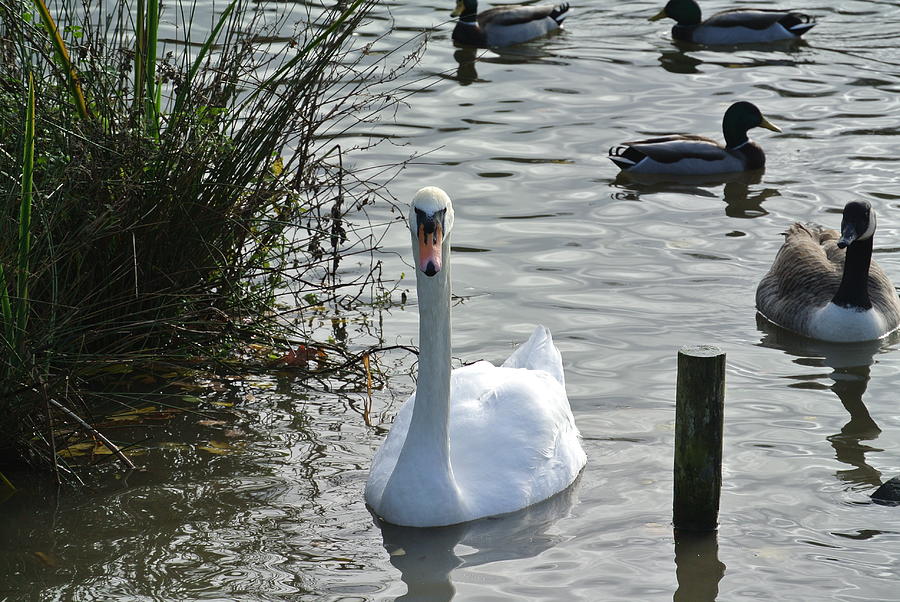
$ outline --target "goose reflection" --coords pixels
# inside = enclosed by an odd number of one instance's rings
[[[762,203],[770,197],[780,196],[780,191],[772,188],[758,189],[754,187],[761,182],[765,170],[755,170],[746,172],[700,175],[649,174],[638,174],[620,171],[612,183],[613,186],[633,191],[638,197],[642,195],[669,192],[716,199],[720,195],[712,189],[723,185],[721,197],[726,204],[725,212],[729,217],[744,218],[752,218],[768,215],[767,211],[762,207]]]
[[[883,451],[862,442],[876,440],[882,431],[869,412],[863,400],[870,377],[870,368],[877,354],[884,351],[899,340],[896,334],[881,340],[850,344],[839,344],[813,340],[789,332],[774,325],[757,314],[757,327],[765,333],[759,345],[782,350],[795,357],[794,362],[800,365],[831,368],[832,372],[828,376],[832,382],[830,389],[837,395],[850,417],[848,422],[836,433],[827,437],[835,451],[835,459],[853,468],[837,471],[836,478],[847,483],[878,487],[881,483],[881,473],[866,462],[866,454],[873,451]],[[822,379],[822,373],[803,377],[806,381],[818,381]]]
[[[471,567],[501,561],[534,557],[554,547],[567,538],[553,531],[554,524],[569,513],[575,500],[576,483],[552,498],[517,512],[441,528],[423,528],[401,527],[376,520],[382,532],[384,546],[390,556],[390,561],[401,573],[401,578],[407,587],[407,593],[397,600],[450,600],[456,595],[451,576],[453,569]]]

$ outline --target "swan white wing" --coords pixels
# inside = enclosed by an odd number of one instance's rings
[[[385,487],[396,465],[401,450],[405,442],[415,403],[415,391],[401,406],[396,415],[391,429],[379,448],[372,462],[365,490],[365,497],[366,503],[375,508],[379,507]]]
[[[450,418],[450,454],[454,475],[473,518],[511,512],[545,499],[566,488],[576,477],[587,461],[563,386],[547,371],[493,366],[487,362],[480,362],[454,371],[452,376]]]
[[[565,385],[563,364],[560,352],[554,344],[549,329],[542,325],[538,325],[528,340],[517,348],[501,366],[512,368],[524,368],[534,370],[543,370],[549,373],[564,387]]]

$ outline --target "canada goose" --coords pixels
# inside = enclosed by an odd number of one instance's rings
[[[756,295],[756,305],[761,315],[777,325],[805,336],[831,342],[852,342],[878,339],[896,330],[900,324],[900,304],[896,290],[888,277],[872,259],[873,237],[876,227],[875,212],[867,201],[852,201],[845,204],[840,232],[815,225],[793,224],[786,233],[785,240],[769,271],[759,284]]]
[[[741,100],[731,105],[724,114],[722,126],[726,144],[723,146],[714,140],[703,136],[678,134],[643,140],[623,143],[610,149],[608,158],[624,171],[635,173],[698,175],[734,172],[761,169],[765,164],[765,154],[759,146],[748,138],[747,131],[752,128],[761,127],[777,132],[782,131],[766,119],[754,104]]]
[[[478,13],[477,0],[457,0],[456,7],[451,16],[459,17],[452,34],[453,41],[459,44],[482,47],[499,47],[522,43],[546,34],[561,27],[562,22],[569,14],[569,4],[549,5],[509,5],[492,8]]]
[[[763,43],[784,40],[798,39],[816,24],[814,18],[806,14],[794,11],[783,11],[768,9],[737,8],[724,11],[715,14],[705,21],[701,21],[701,9],[695,0],[669,0],[665,7],[649,20],[654,21],[668,17],[677,21],[672,30],[673,39],[689,42],[712,45],[723,45],[749,43]]]
[[[409,217],[417,284],[420,347],[417,390],[401,407],[389,433],[374,458],[365,489],[365,501],[378,516],[392,524],[417,527],[443,526],[519,510],[548,498],[570,486],[587,461],[565,391],[562,360],[548,330],[542,326],[498,368],[485,360],[450,371],[450,237],[455,217],[449,197],[440,188],[424,187],[414,196]]]

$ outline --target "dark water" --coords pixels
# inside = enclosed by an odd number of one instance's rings
[[[389,185],[402,203],[424,184],[445,187],[456,205],[454,288],[465,300],[454,308],[454,354],[461,359],[501,361],[538,321],[550,327],[565,360],[568,391],[590,461],[570,494],[508,518],[430,532],[377,528],[361,501],[368,463],[386,431],[363,425],[360,396],[311,396],[285,376],[235,384],[212,399],[241,403],[224,425],[170,425],[165,440],[182,443],[151,449],[144,462],[150,469],[91,494],[55,498],[37,484],[3,504],[0,594],[11,600],[302,599],[378,600],[391,598],[489,600],[897,600],[900,565],[900,510],[871,504],[868,496],[880,482],[900,473],[900,359],[896,341],[847,347],[809,343],[761,328],[755,317],[753,294],[781,242],[780,232],[795,219],[837,226],[844,201],[865,198],[878,210],[877,261],[900,283],[900,53],[900,7],[895,2],[849,1],[832,8],[804,1],[793,6],[819,16],[819,25],[797,46],[716,50],[674,46],[666,24],[645,21],[661,7],[655,2],[577,4],[565,32],[502,52],[460,53],[450,43],[449,2],[383,4],[359,41],[395,28],[380,49],[437,26],[422,62],[408,79],[436,82],[360,136],[391,137],[393,141],[353,158],[360,167],[380,165],[430,150]],[[680,345],[714,343],[728,353],[723,492],[718,539],[675,540],[670,525],[676,351]],[[768,169],[760,177],[675,182],[622,180],[605,157],[607,147],[624,140],[677,131],[719,136],[723,109],[738,99],[752,100],[784,132],[751,131],[768,155]],[[414,384],[403,372],[412,359],[393,355],[381,359],[394,374],[391,391],[375,398],[375,411],[387,422]],[[405,281],[413,303],[383,314],[387,342],[415,342],[414,282]],[[388,278],[408,274],[408,234],[399,226],[389,231],[383,258]],[[211,440],[228,442],[229,454],[206,451]],[[706,1],[707,13],[729,5]]]

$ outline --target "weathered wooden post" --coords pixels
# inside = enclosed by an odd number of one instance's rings
[[[725,374],[725,354],[717,347],[709,345],[684,346],[679,350],[677,365],[673,522],[676,530],[716,531],[720,496],[723,441]]]

